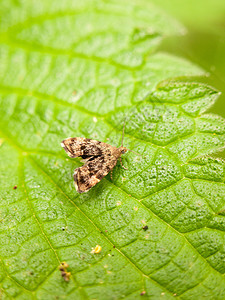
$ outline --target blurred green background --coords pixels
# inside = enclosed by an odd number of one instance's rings
[[[225,0],[182,0],[152,0],[157,5],[180,21],[187,28],[187,33],[183,36],[174,37],[166,39],[161,48],[172,53],[186,58],[197,64],[206,70],[210,75],[206,78],[200,78],[202,79],[222,92],[222,94],[214,106],[211,111],[225,117],[225,36]]]
[[[184,57],[202,67],[208,74],[208,76],[198,79],[199,81],[207,83],[218,89],[222,93],[214,106],[208,111],[214,113],[215,113],[225,118],[225,0],[152,0],[156,5],[177,19],[186,27],[187,31],[185,35],[176,37],[167,38],[162,44],[161,49],[179,56]],[[225,150],[223,153],[219,153],[219,156],[225,157]]]

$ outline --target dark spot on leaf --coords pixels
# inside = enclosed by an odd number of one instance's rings
[[[17,185],[16,184],[13,188],[14,190],[17,189]]]
[[[145,231],[149,228],[148,227],[146,224],[145,226],[141,228]]]

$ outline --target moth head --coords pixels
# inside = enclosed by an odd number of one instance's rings
[[[126,147],[122,147],[121,145],[120,150],[121,154],[123,154],[127,152],[127,148]]]

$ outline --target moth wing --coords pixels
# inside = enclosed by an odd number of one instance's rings
[[[89,161],[87,161],[85,165],[74,170],[74,179],[76,190],[80,193],[86,192],[88,191],[94,186],[113,169],[117,162],[117,158],[115,156],[111,156],[103,157],[105,156],[101,156],[93,159]]]
[[[94,140],[81,137],[76,137],[72,138],[68,138],[62,141],[61,145],[70,157],[74,158],[77,157],[81,157],[85,159],[92,156],[101,156],[108,152],[112,152],[115,147],[112,146],[102,142]]]

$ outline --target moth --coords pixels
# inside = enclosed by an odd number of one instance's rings
[[[129,150],[125,147],[121,146],[119,148],[115,147],[103,142],[82,137],[77,137],[71,138],[71,137],[62,141],[61,145],[67,153],[71,158],[80,157],[84,160],[85,164],[74,171],[74,181],[77,192],[83,193],[88,191],[94,186],[114,168],[117,163],[118,158],[121,162],[121,155],[127,152]]]

